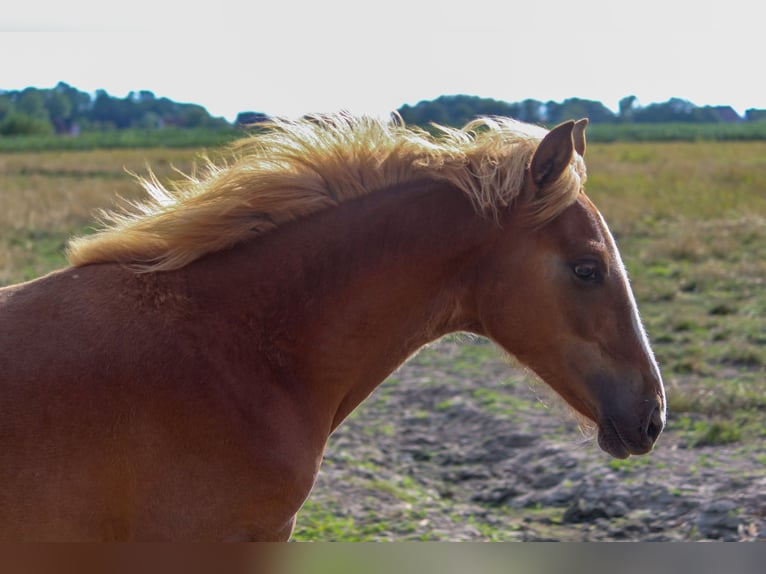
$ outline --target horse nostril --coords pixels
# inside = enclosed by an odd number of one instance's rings
[[[656,441],[662,431],[664,426],[659,408],[655,406],[650,416],[646,429],[646,433],[653,443]]]

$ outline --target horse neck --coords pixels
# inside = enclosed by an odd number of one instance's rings
[[[440,183],[424,182],[379,191],[283,227],[226,254],[209,258],[204,273],[214,281],[219,292],[223,284],[228,291],[215,298],[240,325],[244,314],[259,325],[259,348],[268,348],[273,371],[285,370],[284,377],[315,405],[324,404],[333,417],[327,421],[333,430],[374,388],[420,347],[450,331],[472,329],[472,318],[466,308],[472,267],[477,251],[489,241],[496,226],[478,216],[465,196],[455,189]]]

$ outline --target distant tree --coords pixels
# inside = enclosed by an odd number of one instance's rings
[[[66,94],[57,90],[48,90],[45,95],[45,104],[47,108],[50,120],[56,131],[60,133],[68,130],[70,125],[73,109],[72,101],[68,98]]]
[[[20,93],[16,102],[16,110],[20,113],[32,118],[47,121],[50,119],[46,105],[45,91],[34,88],[27,88]]]
[[[224,128],[230,125],[224,118],[212,118],[205,108],[196,104],[177,103],[167,98],[158,98],[149,90],[131,91],[126,98],[113,97],[104,90],[97,90],[94,97],[60,81],[53,89],[27,88],[21,91],[0,91],[0,122],[12,117],[5,126],[5,133],[48,132],[52,128],[43,126],[51,123],[59,133],[69,132],[76,124],[78,129],[121,129],[135,127],[146,129],[155,129],[168,126],[214,129]],[[30,119],[38,120],[33,124]]]
[[[612,111],[604,106],[604,104],[598,101],[576,98],[570,98],[560,103],[550,101],[546,103],[546,110],[547,122],[550,124],[556,124],[573,119],[588,118],[592,123],[597,123],[614,121],[615,117]]]
[[[3,119],[14,111],[15,107],[13,100],[10,94],[4,93],[0,93],[0,121],[4,120]]]
[[[138,94],[138,102],[150,102],[156,99],[155,95],[153,92],[146,90],[141,90]]]
[[[761,122],[766,121],[766,109],[758,109],[752,108],[745,111],[745,117],[746,121],[754,121]]]
[[[703,107],[695,107],[692,112],[693,121],[701,123],[719,123],[724,122],[729,123],[743,120],[731,106],[705,106]]]
[[[74,111],[83,111],[89,107],[92,99],[90,94],[81,91],[62,81],[60,81],[52,90],[66,96],[72,105]]]
[[[519,111],[516,119],[529,123],[538,124],[544,123],[544,107],[542,102],[532,99],[525,99],[519,105]]]
[[[122,129],[130,127],[133,119],[132,114],[132,103],[128,96],[124,99],[112,97],[104,90],[101,89],[96,91],[96,95],[92,107],[88,116],[91,120],[102,127]]]
[[[520,105],[487,98],[464,95],[439,96],[436,100],[418,102],[415,106],[403,105],[398,111],[407,124],[426,126],[432,123],[449,126],[461,127],[478,116],[503,116],[518,117],[520,113]]]
[[[678,98],[673,98],[663,103],[654,103],[634,111],[634,119],[637,122],[650,123],[675,122],[690,122],[695,121],[694,111],[696,106],[689,101]]]
[[[619,117],[620,121],[625,122],[631,122],[633,119],[634,112],[637,105],[637,98],[634,94],[623,98],[619,102]]]
[[[433,123],[448,125],[449,121],[448,111],[441,101],[437,100],[435,101],[422,101],[414,106],[410,106],[406,104],[399,108],[398,112],[407,124],[411,124],[424,126]]]
[[[140,129],[147,130],[153,130],[162,127],[163,123],[161,117],[155,113],[150,111],[142,114],[138,120],[133,122],[132,126]]]
[[[92,108],[88,116],[89,119],[103,126],[114,125],[114,120],[117,114],[115,108],[114,99],[104,90],[100,89],[96,91]]]
[[[63,82],[59,82],[53,91],[62,96],[69,102],[70,109],[69,122],[71,124],[78,123],[84,120],[92,107],[93,102],[90,93],[82,92],[71,86]]]
[[[463,125],[469,121],[474,119],[478,116],[499,116],[519,118],[521,113],[521,105],[506,102],[490,98],[483,98],[475,96],[455,96],[453,101],[463,103],[465,107],[464,117],[462,122],[456,122],[456,125]]]
[[[180,122],[184,127],[195,128],[200,128],[209,126],[212,122],[210,116],[203,106],[187,104],[180,111]]]
[[[260,112],[246,111],[238,113],[238,114],[235,120],[235,125],[243,127],[257,124],[262,123],[268,120],[269,116]]]

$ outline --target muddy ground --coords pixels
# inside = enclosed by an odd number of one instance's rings
[[[485,340],[453,339],[439,342],[406,364],[353,414],[331,438],[318,482],[298,521],[294,539],[351,540],[665,541],[688,540],[746,541],[766,539],[766,440],[696,446],[674,413],[669,413],[669,424],[651,454],[618,462],[601,451],[595,439],[583,436],[573,416],[544,386],[521,369],[513,367]]]

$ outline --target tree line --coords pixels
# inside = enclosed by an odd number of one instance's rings
[[[0,91],[0,136],[23,135],[79,134],[83,132],[100,132],[131,129],[152,131],[168,127],[214,130],[233,127],[225,119],[212,117],[202,105],[187,103],[178,103],[145,90],[131,92],[124,98],[115,97],[100,89],[92,95],[61,82],[52,89],[29,88],[13,91]],[[636,96],[628,96],[619,101],[619,110],[614,112],[598,101],[571,97],[561,102],[528,99],[514,103],[468,95],[451,95],[400,107],[397,111],[407,123],[425,126],[431,123],[460,127],[479,115],[509,116],[529,123],[551,125],[573,118],[588,117],[593,124],[619,125],[624,124],[722,124],[766,121],[766,110],[749,109],[742,118],[729,106],[697,106],[686,100],[674,97],[666,102],[639,106]],[[252,125],[269,118],[265,113],[248,111],[239,114],[234,125]]]
[[[61,81],[53,89],[41,89],[30,87],[23,90],[0,91],[0,135],[37,135],[64,134],[77,135],[83,131],[138,129],[152,130],[170,126],[182,128],[217,128],[230,126],[224,119],[211,117],[202,105],[175,102],[167,98],[158,98],[152,92],[144,90],[129,93],[125,98],[113,97],[104,90],[97,90],[94,95],[81,91]]]
[[[528,123],[554,125],[569,119],[587,117],[592,123],[625,124],[690,123],[706,124],[760,121],[766,121],[766,110],[749,109],[743,118],[731,106],[697,106],[687,100],[674,98],[662,103],[653,103],[643,107],[638,105],[636,96],[626,96],[620,102],[617,114],[598,101],[576,98],[567,99],[562,102],[546,102],[530,99],[515,103],[464,95],[440,96],[436,100],[422,101],[413,106],[405,105],[397,110],[406,123],[420,125],[432,123],[451,126],[462,126],[478,115],[494,115],[511,117]]]

